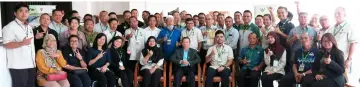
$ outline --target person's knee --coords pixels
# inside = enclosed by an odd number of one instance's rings
[[[44,87],[61,87],[61,86],[58,82],[54,81],[47,81],[44,85]]]

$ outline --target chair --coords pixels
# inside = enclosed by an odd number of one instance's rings
[[[235,69],[235,64],[237,63],[233,62],[233,64],[231,66],[231,73],[229,78],[230,80],[230,85],[231,87],[235,87],[235,82],[236,84],[235,78],[235,74],[236,70]],[[202,75],[203,83],[204,87],[205,86],[206,74],[207,68],[209,67],[206,62],[203,66],[203,75],[202,73],[203,77]],[[213,81],[214,82],[221,82],[221,77],[219,76],[214,76]]]
[[[139,87],[137,86],[138,82],[139,82],[143,80],[143,78],[140,74],[139,76],[139,70],[140,70],[139,66],[139,62],[137,62],[135,67],[134,74],[134,87]],[[162,82],[163,83],[163,87],[166,87],[166,69],[167,65],[166,67],[167,62],[165,61],[163,65],[163,73],[162,74],[164,75],[160,78],[160,82]]]
[[[200,64],[197,64],[197,75],[195,75],[195,81],[197,81],[198,85],[197,87],[201,87],[201,82],[202,80],[200,74],[201,76],[201,71]],[[170,76],[169,81],[169,87],[173,87],[172,83],[174,80],[174,76],[172,74],[172,63],[170,63],[169,78]],[[186,82],[186,76],[183,76],[181,80],[181,82]]]

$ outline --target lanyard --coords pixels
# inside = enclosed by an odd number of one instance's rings
[[[225,40],[227,40],[230,35],[230,32],[233,30],[232,27],[229,31],[225,30],[225,34],[226,34]]]
[[[28,37],[28,31],[29,33],[28,26],[27,25],[23,25],[26,27],[24,28],[19,24],[21,23],[18,23],[15,19],[15,22],[19,25],[17,26],[21,27],[26,34],[26,37]]]
[[[116,52],[119,57],[120,60],[120,62],[123,56],[122,50],[118,51],[117,52],[115,48],[115,50]]]
[[[172,35],[174,31],[174,28],[171,32],[170,29],[168,32],[167,30],[167,35],[166,33],[167,38],[171,38]],[[169,34],[169,32],[170,30],[171,34]]]
[[[244,25],[242,29],[243,29],[243,34],[247,31],[245,30],[249,30],[249,26],[251,25]]]
[[[139,31],[140,30],[134,30],[136,31],[135,38],[137,41],[138,39],[137,38]]]
[[[194,30],[192,28],[190,31],[186,30],[186,36],[189,37],[190,37],[190,32],[192,36],[193,34],[194,36]]]
[[[58,35],[59,34],[60,36],[60,34],[62,31],[61,32],[62,28],[60,28],[64,25],[60,24],[59,29]],[[56,31],[57,29],[56,23],[52,22],[52,23],[54,27]]]
[[[221,56],[224,52],[224,47],[222,45],[219,50],[216,46],[216,48],[218,56],[219,59]]]
[[[284,29],[285,28],[283,28],[288,21],[288,19],[285,20],[285,21],[281,23],[283,25],[278,25],[278,26],[282,32]]]
[[[311,52],[308,52],[305,56],[303,51],[302,55],[302,59],[305,60],[306,60]]]
[[[105,26],[105,29],[103,29],[104,25],[103,27],[102,23],[100,23],[100,27],[102,31],[102,32],[106,30],[108,26]]]
[[[251,59],[251,58],[253,54],[253,50],[250,49],[247,54],[248,54],[249,57],[248,56],[247,60],[250,59]]]
[[[347,21],[342,27],[341,25],[338,31],[336,31],[336,26],[333,32],[334,36],[336,36],[339,32],[343,30],[343,29],[347,23]]]

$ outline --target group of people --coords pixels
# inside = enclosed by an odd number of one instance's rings
[[[138,11],[135,9],[123,11],[124,22],[120,23],[114,12],[101,11],[99,15],[100,22],[95,24],[92,14],[86,14],[83,18],[85,24],[81,26],[78,11],[72,11],[71,17],[67,18],[67,23],[62,23],[64,14],[63,10],[57,9],[53,10],[51,16],[45,13],[40,16],[40,25],[29,25],[27,21],[29,14],[29,6],[20,2],[15,9],[15,19],[2,29],[4,49],[6,47],[7,66],[11,75],[12,87],[32,87],[36,85],[46,87],[89,87],[93,85],[97,87],[112,87],[116,86],[129,87],[134,86],[134,74],[136,63],[140,64],[139,74],[143,77],[140,87],[160,87],[160,80],[163,75],[174,75],[174,82],[168,84],[177,87],[183,86],[196,87],[195,78],[198,64],[207,68],[205,75],[206,79],[202,79],[205,87],[220,86],[213,82],[213,77],[217,76],[221,77],[221,87],[230,87],[230,72],[235,72],[234,82],[240,87],[274,87],[274,81],[279,83],[279,87],[292,87],[299,83],[303,87],[346,87],[358,86],[359,82],[355,81],[357,85],[349,84],[354,82],[349,72],[356,44],[359,40],[350,24],[345,20],[345,10],[342,6],[335,9],[336,22],[333,26],[329,24],[327,16],[321,16],[319,20],[317,16],[312,17],[308,24],[308,13],[298,11],[300,25],[295,27],[292,21],[292,14],[283,6],[278,7],[277,12],[280,22],[276,24],[273,9],[269,8],[270,14],[260,15],[255,16],[255,23],[250,22],[254,17],[249,9],[242,12],[236,11],[233,17],[227,17],[216,11],[211,14],[200,13],[193,16],[185,11],[179,12],[173,10],[172,15],[164,17],[159,13],[152,14],[148,11],[142,11],[143,22],[138,20]],[[163,72],[165,64],[170,65],[171,62],[173,66],[173,73]],[[181,82],[184,75],[186,79],[186,84]],[[163,79],[172,79],[171,76]],[[235,66],[235,71],[230,67]],[[260,79],[262,84],[258,83]]]

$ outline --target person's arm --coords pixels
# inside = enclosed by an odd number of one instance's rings
[[[163,33],[165,32],[164,31],[166,30],[161,30],[157,38],[157,42],[161,44],[165,41],[163,39],[164,37],[165,36],[167,35]],[[169,39],[168,37],[167,39]],[[170,39],[171,39],[171,38],[170,37]]]
[[[41,73],[48,74],[57,72],[58,71],[52,68],[47,67],[47,66],[44,59],[42,54],[44,54],[39,50],[36,55],[36,62],[37,68]]]
[[[296,6],[297,10],[297,13],[299,16],[300,12],[299,1],[295,1]]]
[[[197,29],[198,28],[194,28],[198,30],[195,31],[199,31],[197,33],[198,42],[198,46],[197,51],[200,51],[202,46],[202,42],[204,41],[203,36],[201,30]]]
[[[189,61],[188,61],[190,65],[194,65],[200,63],[201,61],[200,56],[196,53],[198,52],[194,52],[194,56],[195,60]]]
[[[95,56],[94,58],[93,54],[94,52],[92,51],[95,51],[91,48],[93,50],[89,50],[88,56],[89,62],[88,66],[89,65],[90,66],[97,62],[98,58],[99,59],[101,58],[99,56]]]
[[[294,74],[295,76],[297,72],[298,74],[297,64],[293,64],[292,69],[292,70]]]
[[[232,65],[234,57],[233,50],[231,49],[227,52],[229,52],[229,54],[227,62],[225,65],[225,67],[230,67]]]
[[[270,8],[272,9],[269,9],[269,12],[271,16],[272,21],[272,25],[270,26],[274,26],[276,23],[276,18],[273,12],[273,10],[271,6]]]
[[[180,50],[178,48],[173,55],[172,53],[172,56],[170,57],[170,61],[175,64],[179,64],[180,66],[181,62],[180,64],[181,60],[177,58],[179,57],[178,56],[180,53],[179,54]]]
[[[286,41],[290,46],[294,43],[293,42],[297,40],[298,39],[294,39],[293,36],[295,35],[293,35],[295,31],[290,31],[290,32]]]
[[[245,52],[244,48],[242,49],[241,50],[239,54],[238,61],[239,59],[240,64],[243,64],[243,59],[246,55],[245,56]]]
[[[344,55],[343,57],[344,53],[340,51],[341,52],[336,55],[338,56],[335,56],[335,60],[331,60],[331,61],[327,68],[328,70],[338,75],[341,75],[345,72],[344,67],[344,61],[343,63],[344,59]]]
[[[354,43],[350,43],[348,56],[347,61],[351,61],[352,59],[353,54],[355,50],[357,43],[358,42],[352,42]]]
[[[205,55],[206,59],[205,58],[206,61],[205,62],[206,64],[210,62],[212,59],[213,54],[212,56],[211,53],[214,49],[211,47],[207,50],[206,57]]]
[[[271,59],[270,58],[272,57],[268,56],[264,51],[264,62],[267,66],[271,66],[270,63]]]
[[[260,56],[260,61],[261,61],[259,65],[257,67],[260,71],[264,65],[264,56],[261,55],[264,55],[264,50],[262,50],[261,52],[260,50],[260,54],[259,58]]]

